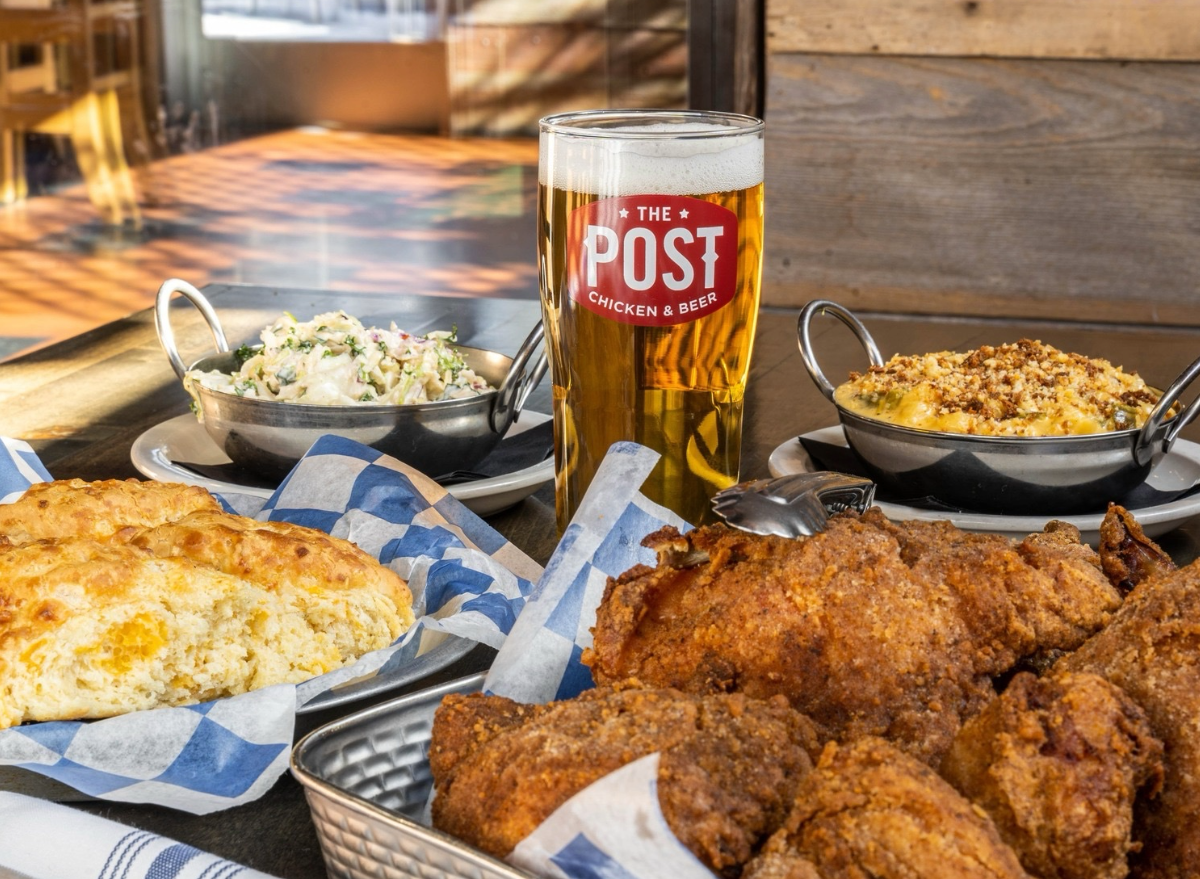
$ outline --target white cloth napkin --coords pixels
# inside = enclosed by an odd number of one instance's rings
[[[169,879],[272,879],[265,874],[200,851],[190,846],[61,805],[13,793],[0,792],[0,877],[6,879]]]

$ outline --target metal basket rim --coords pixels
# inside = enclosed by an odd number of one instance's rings
[[[375,720],[435,699],[439,702],[447,694],[461,692],[473,692],[481,689],[486,672],[481,672],[397,697],[342,717],[310,732],[298,741],[291,751],[289,762],[291,772],[304,789],[312,810],[313,796],[324,798],[336,806],[387,826],[419,843],[433,848],[451,851],[456,856],[502,879],[540,879],[534,875],[506,863],[444,832],[425,826],[341,788],[324,778],[305,762],[311,753],[329,738],[364,722]],[[321,823],[314,821],[319,837],[321,833]]]

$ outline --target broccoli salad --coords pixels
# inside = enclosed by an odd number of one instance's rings
[[[418,336],[399,330],[393,322],[390,330],[364,326],[357,318],[340,311],[319,315],[303,323],[287,312],[261,332],[262,348],[243,346],[236,352],[242,368],[233,373],[190,371],[184,377],[185,388],[197,398],[196,386],[246,397],[323,405],[366,404],[403,405],[470,397],[492,390],[488,382],[468,368],[460,353],[451,346],[456,339],[455,331],[440,331]]]

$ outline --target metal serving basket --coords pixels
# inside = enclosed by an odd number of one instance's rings
[[[548,368],[545,351],[535,354],[543,338],[542,322],[537,323],[513,359],[494,351],[455,345],[467,365],[494,387],[476,396],[411,404],[349,404],[323,405],[240,396],[194,384],[192,388],[205,432],[234,462],[270,478],[284,478],[317,440],[326,434],[337,434],[377,449],[431,476],[473,468],[488,455],[510,428]],[[175,373],[182,381],[189,371],[235,373],[242,364],[230,349],[215,310],[199,290],[178,278],[162,283],[155,304],[155,325],[161,345]],[[186,367],[178,351],[170,319],[170,301],[179,292],[199,309],[208,324],[218,351]]]
[[[481,673],[391,700],[347,716],[310,733],[295,746],[291,758],[291,771],[303,786],[330,876],[352,879],[393,879],[398,876],[422,879],[536,879],[530,874],[512,867],[452,837],[420,823],[433,784],[427,758],[434,712],[446,694],[478,692],[485,676]]]

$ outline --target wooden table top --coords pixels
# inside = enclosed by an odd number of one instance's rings
[[[146,429],[188,410],[188,399],[157,342],[152,311],[145,310],[63,342],[0,365],[0,435],[28,440],[54,477],[95,479],[139,476],[130,459],[131,444]],[[394,322],[413,333],[457,326],[461,343],[513,354],[540,315],[537,303],[529,300],[445,298],[214,285],[204,289],[220,316],[231,346],[253,340],[261,328],[285,309],[301,318],[341,308],[371,324]],[[971,348],[1029,337],[1135,369],[1151,384],[1164,388],[1200,355],[1200,329],[1137,327],[1008,319],[960,319],[869,313],[861,315],[885,355]],[[325,876],[323,863],[300,786],[288,775],[258,802],[201,818],[152,807],[81,802],[80,808],[174,838],[285,879]],[[765,477],[771,452],[791,437],[836,423],[836,413],[807,376],[797,350],[795,310],[762,309],[745,412],[742,478]],[[556,545],[552,486],[546,485],[511,509],[488,518],[492,526],[543,565]],[[848,330],[830,318],[814,322],[814,344],[826,372],[836,383],[850,370],[864,368],[867,359]],[[179,299],[173,309],[172,323],[185,362],[209,353],[213,347],[200,313]],[[1200,556],[1200,520],[1193,519],[1159,541],[1178,559]],[[447,679],[487,667],[492,654],[482,647],[438,678]],[[549,382],[544,382],[530,399],[530,409],[549,413]],[[1186,428],[1184,438],[1200,441],[1200,423]],[[333,718],[308,717],[309,726]]]

